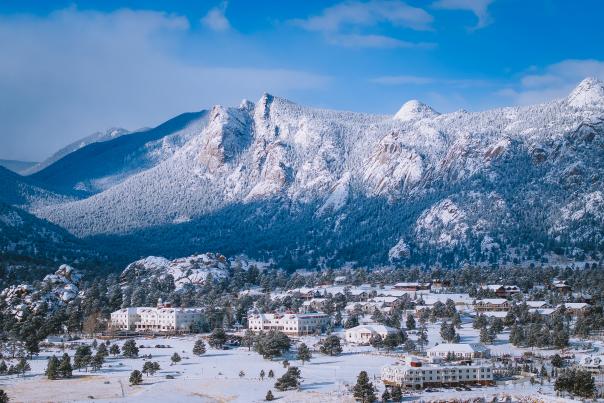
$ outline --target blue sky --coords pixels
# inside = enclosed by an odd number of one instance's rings
[[[418,98],[444,113],[458,109],[479,110],[505,105],[528,104],[564,96],[585,76],[604,77],[604,29],[600,26],[604,8],[603,1],[504,0],[362,1],[117,1],[52,1],[6,0],[0,3],[0,113],[4,128],[0,136],[0,158],[40,160],[67,143],[99,130],[118,125],[130,129],[155,125],[176,114],[210,107],[214,104],[236,105],[244,98],[257,100],[264,90],[300,103],[322,107],[387,114],[394,113],[407,99]]]

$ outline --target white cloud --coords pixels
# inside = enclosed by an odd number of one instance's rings
[[[387,36],[379,35],[370,35],[348,34],[343,35],[335,35],[327,37],[329,42],[338,45],[346,47],[365,48],[432,48],[436,46],[435,44],[422,42],[410,42]]]
[[[516,104],[526,105],[544,102],[554,99],[566,97],[580,81],[587,77],[596,77],[604,80],[604,61],[589,59],[570,59],[549,65],[540,70],[531,67],[530,72],[520,77],[518,83],[510,85],[498,91],[496,95],[504,97]]]
[[[488,11],[489,4],[493,4],[494,0],[439,0],[433,3],[433,7],[442,9],[453,10],[464,10],[472,12],[478,19],[476,26],[472,27],[472,29],[479,29],[488,25],[493,21]]]
[[[396,27],[402,27],[420,31],[432,30],[433,17],[421,8],[413,7],[401,1],[391,0],[374,0],[369,2],[351,1],[346,1],[327,8],[319,15],[309,17],[305,19],[295,19],[289,22],[308,31],[323,33],[330,43],[346,46],[384,48],[409,47],[425,47],[426,44],[416,44],[392,37],[383,35],[361,34],[357,31],[370,28],[386,23]]]
[[[211,9],[201,20],[202,25],[211,30],[220,32],[227,31],[231,28],[230,22],[226,17],[225,13],[227,8],[228,3],[225,1],[219,5]]]
[[[153,125],[182,112],[203,109],[216,103],[237,104],[243,96],[253,99],[266,90],[287,96],[296,91],[307,91],[324,88],[330,82],[327,77],[302,71],[273,68],[231,68],[212,64],[212,53],[193,62],[173,53],[183,38],[190,34],[188,20],[181,16],[149,11],[122,10],[106,13],[69,8],[46,16],[20,15],[0,16],[0,105],[3,133],[0,137],[0,158],[41,159],[65,144],[93,132],[107,127],[120,126],[130,129]]]

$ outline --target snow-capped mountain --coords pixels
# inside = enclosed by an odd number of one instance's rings
[[[135,137],[131,135],[103,143],[103,153],[96,159],[83,148],[33,176],[44,183],[80,188],[95,194],[85,199],[36,208],[35,213],[54,222],[81,237],[91,237],[115,247],[125,243],[142,254],[185,255],[200,249],[278,258],[302,264],[354,261],[373,263],[399,260],[421,262],[534,258],[551,251],[567,253],[602,253],[604,217],[601,207],[604,166],[604,84],[596,79],[586,79],[566,98],[535,106],[501,108],[472,114],[464,111],[442,114],[417,101],[406,102],[393,117],[308,108],[265,93],[257,103],[245,101],[237,107],[216,106],[195,121],[169,150],[149,164],[147,141],[125,153],[115,142]],[[143,149],[143,158],[125,158]]]
[[[114,139],[129,133],[128,130],[121,128],[111,128],[104,131],[99,131],[67,145],[43,161],[28,168],[19,173],[26,175],[30,175],[40,171],[53,164],[57,161],[69,154],[70,154],[90,144],[107,141]]]
[[[32,208],[39,208],[43,206],[55,204],[71,200],[75,200],[75,198],[57,192],[44,187],[45,186],[30,178],[21,176],[5,168],[0,166],[0,201],[12,205],[27,209]]]
[[[10,160],[0,159],[0,166],[1,166],[9,170],[19,174],[23,174],[27,171],[34,166],[38,164],[37,162],[24,161],[14,160]]]
[[[37,181],[45,183],[48,187],[84,196],[103,191],[123,181],[132,175],[150,168],[167,159],[205,125],[206,121],[205,117],[207,113],[204,111],[192,113],[184,113],[154,128],[132,133],[124,133],[116,130],[108,132],[102,141],[96,141],[79,147],[80,143],[76,144],[77,150],[62,156],[63,151],[59,152],[59,159],[34,173],[29,177]],[[118,133],[114,136],[110,137],[112,133]]]

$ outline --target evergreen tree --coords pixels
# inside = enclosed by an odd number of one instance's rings
[[[107,357],[109,354],[106,344],[102,343],[97,347],[97,354],[101,354],[103,357]]]
[[[301,375],[300,370],[296,367],[290,366],[287,371],[282,377],[278,378],[274,386],[278,391],[284,391],[293,389],[297,389],[299,387]]]
[[[400,387],[398,386],[396,386],[392,388],[391,395],[391,399],[395,402],[400,402],[402,399],[402,391]]]
[[[298,354],[297,356],[298,360],[302,361],[302,365],[306,362],[311,360],[312,356],[312,354],[310,350],[306,344],[305,343],[301,343],[298,348]]]
[[[391,396],[387,388],[386,388],[382,394],[382,402],[389,402],[387,401],[391,400]]]
[[[274,373],[272,369],[270,370],[269,370],[268,374],[268,378],[272,378],[270,379],[274,378]]]
[[[136,346],[136,341],[132,339],[126,341],[123,345],[122,350],[123,356],[127,358],[136,358],[138,357],[139,349],[137,345]]]
[[[114,344],[110,346],[109,352],[114,356],[116,356],[120,354],[120,349],[119,345],[115,344]]]
[[[95,372],[99,370],[102,366],[104,362],[104,355],[101,353],[97,352],[94,356],[93,355],[90,361],[90,365],[93,372]]]
[[[375,393],[375,389],[372,383],[370,382],[366,371],[361,371],[358,376],[357,381],[353,389],[353,395],[356,401],[363,403],[372,403],[377,399]]]
[[[0,403],[9,403],[10,400],[7,394],[4,390],[0,389]]]
[[[416,322],[414,317],[412,314],[408,314],[406,320],[406,328],[409,330],[414,330],[416,327]]]
[[[133,370],[130,375],[129,380],[130,385],[139,385],[141,382],[142,384],[143,378],[142,373],[138,370]]]
[[[177,363],[181,361],[181,359],[180,355],[176,352],[174,352],[174,353],[171,357],[171,359],[172,365]]]
[[[71,360],[70,356],[66,353],[64,353],[60,362],[58,370],[61,377],[66,378],[71,378],[72,376],[73,368],[72,370]]]
[[[268,401],[273,401],[274,399],[274,397],[271,390],[268,390],[267,395],[266,393],[265,400]]]
[[[261,380],[264,380],[265,375],[265,371],[263,370],[261,370],[259,375]]]
[[[8,372],[8,368],[6,363],[3,359],[1,362],[0,360],[0,375],[4,375]]]
[[[47,367],[45,371],[45,374],[49,380],[54,380],[58,378],[59,376],[59,361],[55,355],[52,356],[48,358]]]
[[[210,335],[208,339],[208,342],[210,346],[217,349],[221,349],[226,342],[227,340],[227,336],[225,331],[221,328],[215,328]]]
[[[553,367],[557,368],[561,368],[563,364],[563,361],[560,355],[559,354],[555,354],[551,359],[551,363]]]
[[[400,339],[398,335],[398,334],[393,333],[389,333],[384,339],[383,343],[385,348],[389,351],[390,351],[394,349],[400,345]]]
[[[335,335],[332,335],[327,337],[320,342],[320,352],[323,354],[333,356],[339,355],[342,351],[341,341],[339,337]]]
[[[200,356],[206,353],[206,349],[205,344],[202,339],[197,339],[194,345],[193,352],[194,355]]]
[[[17,373],[22,375],[22,376],[27,372],[31,370],[31,366],[30,365],[24,357],[20,358],[20,359],[15,367],[15,369]]]

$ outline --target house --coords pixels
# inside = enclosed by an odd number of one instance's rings
[[[334,279],[334,285],[345,285],[347,282],[347,277],[345,276],[336,276]]]
[[[550,308],[549,304],[545,301],[525,301],[525,302],[529,309],[537,309]]]
[[[511,297],[513,295],[521,292],[520,288],[514,285],[488,285],[480,287],[482,288],[480,289],[493,291],[498,297],[505,298]]]
[[[399,297],[389,296],[385,296],[387,297],[375,297],[369,300],[368,302],[374,303],[378,304],[380,308],[388,307],[392,307],[396,306],[400,299]]]
[[[326,298],[314,298],[310,300],[308,300],[303,302],[302,305],[305,311],[310,312],[314,312],[321,311],[326,300]]]
[[[580,316],[584,315],[588,313],[591,306],[589,304],[585,303],[565,303],[558,305],[558,307],[563,306],[564,306],[567,312],[568,313],[572,316]]]
[[[587,355],[582,358],[579,364],[579,366],[587,370],[593,374],[600,374],[604,373],[604,355]]]
[[[494,385],[492,369],[489,365],[464,365],[436,364],[426,364],[418,360],[411,360],[403,363],[383,367],[381,374],[381,380],[387,386],[397,386],[408,389],[422,389],[430,387],[437,387],[445,385],[450,386],[469,384]]]
[[[445,359],[451,355],[459,359],[467,359],[488,358],[490,355],[490,350],[481,343],[442,343],[427,350],[427,356],[433,359]]]
[[[551,290],[554,290],[560,293],[564,294],[568,294],[572,292],[572,289],[567,280],[564,280],[554,279],[550,287]]]
[[[396,334],[400,331],[394,328],[379,324],[369,324],[367,325],[360,325],[353,328],[347,329],[345,332],[345,340],[350,343],[361,344],[368,344],[373,336],[380,335],[383,339],[389,334]]]
[[[431,283],[431,290],[436,291],[440,291],[446,288],[450,288],[451,286],[451,281],[447,280],[435,279],[433,279]]]
[[[474,302],[474,308],[477,312],[496,311],[509,311],[511,305],[509,301],[505,299],[501,298],[495,298],[491,299],[486,299],[478,300]]]
[[[430,283],[410,282],[401,282],[394,284],[393,289],[397,290],[406,291],[415,291],[430,290],[431,285]]]
[[[322,332],[326,328],[330,321],[329,315],[322,313],[307,313],[301,314],[289,313],[279,314],[281,313],[263,314],[248,314],[248,329],[254,332],[268,331],[273,330],[280,331],[288,335],[296,336],[312,334],[318,331]]]

